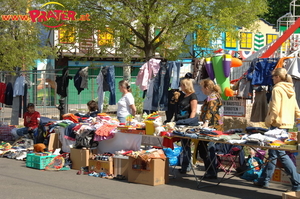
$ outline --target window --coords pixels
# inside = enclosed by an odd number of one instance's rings
[[[208,31],[206,30],[197,30],[197,38],[196,42],[197,46],[203,47],[207,47],[209,44],[208,35]]]
[[[266,44],[268,44],[272,42],[278,38],[278,35],[274,34],[267,34],[266,37],[267,37],[266,40]]]
[[[106,28],[106,31],[100,31],[99,29],[98,34],[98,46],[113,46],[113,38],[112,29],[110,28]]]
[[[289,51],[287,50],[291,49],[291,44],[290,39],[286,40],[281,46],[281,51],[284,52]]]
[[[76,43],[75,42],[75,28],[73,27],[67,26],[69,27],[65,26],[64,26],[59,29],[59,43],[70,44]]]
[[[230,33],[225,33],[225,47],[228,48],[236,48],[237,46],[237,44],[236,39],[232,38],[232,37]]]
[[[241,33],[241,35],[240,48],[247,49],[251,49],[252,47],[252,33],[248,33],[245,32]]]

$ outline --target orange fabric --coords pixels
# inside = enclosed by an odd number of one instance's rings
[[[117,125],[105,124],[104,124],[94,132],[96,133],[94,134],[101,136],[108,136],[112,133],[110,132],[117,127]]]
[[[291,58],[295,58],[293,57],[284,57],[280,59],[277,64],[275,68],[274,67],[274,71],[276,68],[282,68],[283,66],[283,64],[285,60]]]

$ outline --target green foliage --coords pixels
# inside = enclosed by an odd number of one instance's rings
[[[15,67],[19,67],[23,69],[29,69],[35,66],[35,61],[38,59],[44,59],[50,56],[55,57],[56,53],[55,49],[49,46],[46,46],[41,43],[41,23],[32,23],[31,21],[13,20],[9,20],[5,21],[2,17],[5,15],[26,15],[27,11],[32,9],[31,5],[28,4],[29,0],[17,0],[19,1],[11,0],[0,0],[1,5],[0,12],[1,17],[0,30],[0,41],[1,45],[0,52],[0,71],[10,71],[15,70]],[[34,1],[29,1],[32,2],[34,5]]]
[[[187,0],[101,0],[97,1],[91,0],[85,0],[81,1],[73,0],[61,0],[60,3],[64,4],[67,9],[75,11],[79,13],[89,13],[91,21],[86,22],[74,21],[69,23],[81,29],[84,27],[84,32],[90,32],[93,30],[100,30],[100,32],[108,32],[113,35],[115,53],[114,56],[119,56],[125,58],[139,57],[147,60],[155,56],[156,51],[163,57],[172,60],[176,59],[180,54],[189,52],[189,48],[193,43],[185,40],[187,35],[193,33],[200,28],[207,31],[206,38],[202,39],[215,42],[222,32],[227,31],[237,34],[238,27],[243,27],[250,29],[251,25],[259,18],[257,16],[263,14],[267,9],[267,0]],[[93,54],[98,57],[106,56],[111,53],[105,46]],[[78,41],[81,39],[80,30],[78,36]]]
[[[268,0],[268,12],[262,15],[259,16],[264,19],[270,23],[276,25],[278,19],[284,15],[289,12],[289,6],[292,1],[293,0],[280,0],[282,1],[274,0]],[[298,15],[300,14],[300,10],[297,10],[296,13],[296,15]]]
[[[136,114],[142,114],[143,112],[143,103],[144,99],[142,98],[142,94],[141,90],[137,87],[135,87],[132,89],[132,93],[135,101],[136,110]]]

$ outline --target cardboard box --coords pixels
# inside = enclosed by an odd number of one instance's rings
[[[72,169],[80,170],[82,166],[83,167],[89,166],[89,160],[92,154],[92,151],[88,149],[79,149],[71,148],[70,155],[70,156],[72,163]]]
[[[286,173],[277,168],[276,168],[272,177],[271,182],[283,184],[291,185],[290,179]]]
[[[113,157],[114,167],[114,174],[115,176],[120,175],[125,176],[126,179],[128,179],[128,173],[129,157],[127,156],[115,156]]]
[[[282,193],[282,199],[299,199],[300,197],[300,192],[296,192],[292,191],[290,192],[286,192]]]
[[[51,133],[49,137],[48,148],[49,151],[54,151],[58,148],[61,148],[62,146],[62,145],[59,139],[59,134],[57,133]]]
[[[131,182],[143,184],[155,186],[156,185],[164,184],[168,182],[168,177],[169,173],[168,168],[169,170],[168,162],[167,160],[159,159],[151,159],[147,168],[149,170],[133,169],[136,168],[135,163],[136,158],[129,157],[128,178],[128,182]]]
[[[109,161],[95,160],[90,159],[89,162],[89,171],[94,171],[98,173],[100,172],[104,172],[109,175],[112,174],[113,174],[113,159],[111,158],[109,158]]]

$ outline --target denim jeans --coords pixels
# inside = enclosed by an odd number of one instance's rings
[[[290,157],[287,155],[285,151],[279,150],[275,150],[269,149],[268,156],[269,154],[269,161],[263,171],[260,178],[258,179],[258,183],[261,185],[266,185],[267,187],[273,175],[275,168],[276,168],[277,158],[280,160],[286,172],[289,176],[292,186],[292,191],[300,191],[300,175],[297,171],[297,169]],[[270,129],[275,129],[271,127]]]
[[[172,68],[173,66],[171,62],[167,62],[168,63],[163,63],[159,64],[161,65],[157,76],[156,76],[154,80],[153,93],[152,105],[154,109],[162,111],[166,111],[168,106],[168,90],[170,86],[170,79]]]
[[[20,137],[25,135],[29,133],[28,127],[23,127],[25,128],[21,128],[17,130],[17,135],[20,136]],[[38,132],[38,128],[34,128],[36,129],[32,129],[31,132],[33,133],[34,143],[35,145],[37,142]]]
[[[126,123],[126,118],[124,117],[117,117],[117,119],[118,119],[120,123]]]
[[[180,84],[179,80],[180,80],[179,76],[180,72],[181,62],[175,61],[169,63],[173,65],[172,69],[173,67],[173,72],[171,86],[172,89],[178,89],[179,87],[179,82]]]
[[[110,96],[109,101],[109,105],[115,105],[116,103],[115,85],[115,71],[114,66],[109,66],[108,70],[107,79],[109,86]]]

